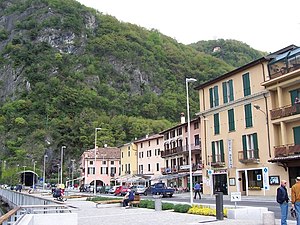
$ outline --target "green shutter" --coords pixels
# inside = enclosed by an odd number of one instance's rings
[[[223,103],[227,103],[228,102],[227,93],[227,83],[225,82],[222,83],[223,95]]]
[[[228,111],[228,119],[229,131],[234,131],[235,129],[234,115],[234,111],[235,110],[231,109],[229,110]]]
[[[233,81],[231,80],[229,80],[229,92],[230,96],[229,97],[230,101],[234,101],[234,97],[233,86]]]
[[[251,127],[253,126],[252,121],[252,113],[251,104],[248,104],[244,106],[245,114],[245,119],[246,127],[249,128],[247,127]]]
[[[221,162],[225,162],[224,150],[223,141],[224,140],[220,140],[220,146],[221,158]]]
[[[210,101],[210,108],[213,108],[213,89],[211,88],[209,89]]]
[[[294,105],[295,103],[295,98],[298,97],[298,90],[293,90],[291,91],[290,92],[291,100],[291,104]]]
[[[296,145],[300,145],[300,127],[295,127],[293,128],[294,140],[294,144]]]
[[[243,135],[242,137],[243,151],[244,160],[248,159],[247,158],[247,148],[246,135]]]
[[[214,114],[214,125],[215,131],[214,129],[214,134],[219,134],[220,133],[219,120],[219,114],[217,113],[218,114]]]
[[[254,152],[254,158],[258,159],[259,158],[258,149],[259,151],[258,147],[258,144],[257,133],[254,133],[253,136]]]
[[[218,90],[218,86],[214,86],[214,95],[215,105],[213,106],[218,106],[219,104],[219,99]]]
[[[212,162],[215,163],[216,162],[215,153],[215,143],[213,140],[212,145]]]
[[[247,73],[242,76],[243,80],[243,82],[244,96],[246,96],[251,95],[250,84],[249,73]]]

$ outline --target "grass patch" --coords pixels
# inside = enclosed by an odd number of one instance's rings
[[[90,201],[102,201],[115,200],[119,200],[123,198],[119,198],[115,197],[116,198],[104,197],[98,196],[96,197],[89,197],[85,200]]]

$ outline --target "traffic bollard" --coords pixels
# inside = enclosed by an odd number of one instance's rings
[[[216,219],[218,220],[222,220],[224,219],[223,208],[223,193],[221,192],[216,192],[215,197],[216,195]]]

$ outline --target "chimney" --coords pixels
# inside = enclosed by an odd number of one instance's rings
[[[183,112],[181,114],[181,124],[184,124],[185,122],[185,116]]]

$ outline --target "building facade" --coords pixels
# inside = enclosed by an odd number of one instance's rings
[[[138,173],[138,169],[137,164],[138,166],[137,149],[137,145],[133,142],[129,143],[127,143],[123,145],[120,147],[121,153],[121,176],[130,175],[137,175]]]
[[[81,157],[82,182],[80,183],[90,185],[94,183],[95,179],[98,186],[110,185],[112,180],[116,177],[120,175],[120,162],[121,158],[120,149],[115,147],[107,147],[103,148],[96,148],[96,163],[95,160],[95,149],[91,149],[84,152]]]
[[[270,163],[269,160],[272,156],[272,148],[274,141],[274,127],[270,125],[269,116],[269,110],[272,103],[272,99],[268,90],[262,85],[266,80],[268,76],[268,65],[269,59],[267,58],[261,58],[246,65],[198,86],[200,103],[200,111],[198,114],[201,120],[202,146],[203,151],[202,156],[204,165],[203,176],[203,190],[205,194],[213,194],[216,192],[222,192],[226,194],[233,192],[240,192],[244,195],[274,195],[278,186],[278,182],[273,182],[273,178],[283,179],[287,179],[285,169],[274,163]]]

